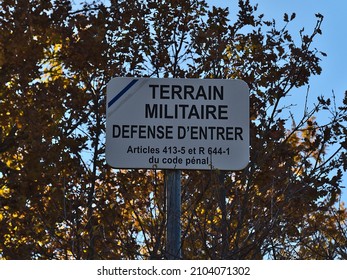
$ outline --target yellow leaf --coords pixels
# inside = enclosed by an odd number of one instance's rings
[[[62,44],[55,44],[54,47],[54,52],[57,52],[61,50],[62,46]]]
[[[8,186],[3,186],[0,190],[0,197],[7,198],[11,197],[10,196],[11,191],[10,188],[6,187]]]

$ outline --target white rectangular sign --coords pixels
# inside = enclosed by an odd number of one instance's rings
[[[246,167],[249,161],[249,90],[247,84],[240,80],[202,79],[137,78],[112,78],[107,87],[106,134],[106,159],[108,164],[116,168],[146,168],[169,169],[201,169],[239,170]]]

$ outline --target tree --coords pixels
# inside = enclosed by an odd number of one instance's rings
[[[294,116],[285,100],[294,87],[304,91],[302,98],[309,94],[309,78],[322,72],[318,62],[326,55],[312,47],[315,37],[321,34],[322,15],[317,14],[316,26],[310,35],[300,31],[300,41],[296,42],[287,29],[296,16],[284,14],[284,26],[279,28],[275,21],[268,21],[247,1],[239,1],[238,19],[230,24],[228,9],[210,7],[202,0],[158,1],[147,0],[96,2],[74,7],[69,0],[50,1],[8,0],[1,3],[0,18],[0,163],[0,257],[8,259],[142,259],[165,258],[166,209],[164,175],[161,170],[112,170],[105,162],[105,91],[107,83],[113,76],[131,76],[242,79],[250,86],[251,112],[251,157],[249,166],[244,170],[235,172],[207,171],[182,171],[182,258],[241,259],[346,258],[346,212],[342,205],[337,205],[341,193],[342,173],[346,171],[346,97],[342,106],[336,106],[334,98],[318,97],[316,104],[306,106],[301,117]],[[330,122],[319,124],[314,117],[323,110],[331,112]]]

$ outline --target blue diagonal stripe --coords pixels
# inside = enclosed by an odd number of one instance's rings
[[[120,98],[135,84],[138,80],[139,79],[135,79],[133,80],[122,90],[111,100],[108,103],[108,108],[110,107]]]

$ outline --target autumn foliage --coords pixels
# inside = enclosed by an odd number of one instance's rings
[[[98,1],[76,6],[69,0],[42,1],[38,0],[2,0],[0,6],[0,259],[166,259],[166,204],[164,174],[161,170],[113,170],[105,163],[105,91],[108,81],[116,76],[242,79],[250,86],[251,159],[248,167],[241,171],[182,171],[182,259],[347,259],[347,212],[340,201],[343,174],[347,168],[346,147],[347,98],[340,102],[333,96],[318,96],[309,89],[310,76],[321,74],[320,61],[327,55],[314,48],[314,39],[321,34],[322,14],[316,14],[316,27],[310,31],[301,30],[299,34],[290,34],[288,28],[296,16],[285,14],[281,23],[268,19],[247,1],[240,0],[238,11],[208,6],[204,0],[157,1],[151,0],[115,1]],[[287,100],[290,94],[297,94],[297,100],[305,102],[304,109],[299,112]],[[318,121],[320,114],[328,115],[326,123]],[[232,23],[229,14],[238,15]]]

